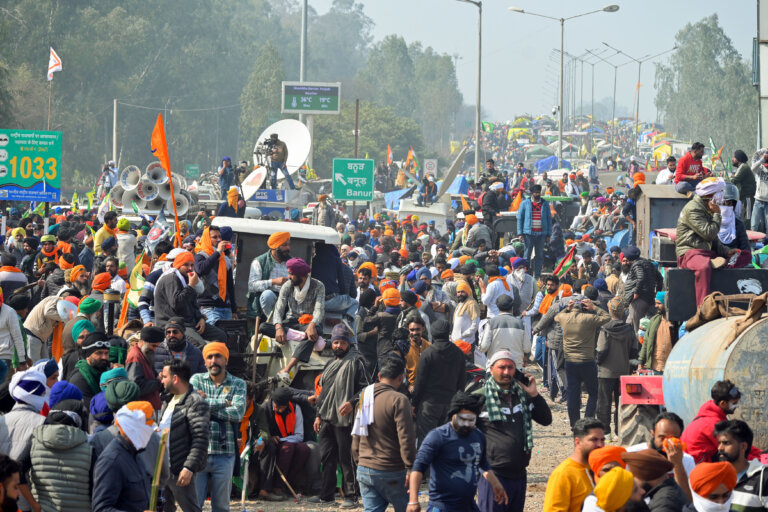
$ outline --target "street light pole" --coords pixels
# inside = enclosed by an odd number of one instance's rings
[[[299,81],[304,83],[305,79],[306,54],[307,22],[307,18],[308,0],[302,0],[301,24],[300,45],[300,60]],[[299,121],[303,123],[305,122],[305,114],[299,114]]]
[[[564,81],[563,77],[564,73],[564,27],[565,21],[595,13],[602,12],[615,12],[619,10],[619,5],[612,4],[601,9],[587,12],[569,17],[559,18],[532,12],[516,7],[508,7],[508,10],[522,14],[526,14],[540,17],[561,22],[560,57],[560,79],[559,104],[558,155],[558,167],[562,167],[563,139],[563,115]],[[471,1],[469,0],[460,0],[463,1]]]
[[[622,54],[638,64],[638,76],[636,85],[635,102],[635,122],[633,138],[634,138],[634,153],[637,154],[638,150],[638,143],[639,115],[641,76],[641,71],[642,63],[660,56],[677,49],[676,45],[672,48],[664,51],[652,56],[648,55],[639,58],[635,58],[616,48],[607,43],[603,42],[603,45],[613,50],[618,54]]]
[[[481,134],[481,82],[482,60],[482,0],[457,0],[474,5],[478,8],[478,61],[477,80],[476,101],[475,124],[475,182],[479,182],[480,164],[480,150],[481,144],[480,140]]]

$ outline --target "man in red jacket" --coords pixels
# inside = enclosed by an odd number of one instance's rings
[[[711,390],[712,400],[708,401],[702,405],[693,421],[686,427],[680,439],[686,447],[686,451],[692,456],[697,464],[701,462],[711,462],[718,451],[718,445],[714,433],[715,424],[721,421],[727,420],[727,414],[733,414],[741,397],[741,393],[735,384],[729,380],[715,382]]]
[[[157,347],[164,341],[165,335],[163,330],[158,327],[143,327],[140,333],[140,341],[129,349],[126,360],[126,369],[129,379],[137,384],[140,389],[139,399],[150,403],[157,412],[161,407],[160,392],[162,385],[154,369],[154,357]]]
[[[675,188],[678,193],[685,194],[694,191],[696,186],[701,180],[710,175],[710,171],[703,166],[701,158],[704,152],[704,145],[699,142],[695,142],[692,146],[690,151],[683,156],[678,162],[674,178]]]

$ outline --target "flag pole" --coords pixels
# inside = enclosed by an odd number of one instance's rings
[[[173,181],[172,177],[169,179],[170,185],[171,198],[173,203],[173,210],[175,222],[177,248],[182,248],[182,242],[180,232],[180,228],[175,199],[175,194],[173,185]],[[169,169],[168,173],[171,174]]]
[[[50,131],[51,119],[52,94],[52,81],[53,80],[49,81],[49,96],[48,109],[47,126],[47,130]]]

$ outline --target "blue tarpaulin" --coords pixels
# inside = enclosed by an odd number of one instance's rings
[[[385,193],[385,200],[386,208],[392,210],[399,210],[399,201],[411,188],[406,188],[408,189],[397,190]]]
[[[467,180],[465,176],[460,175],[455,178],[453,182],[447,190],[447,194],[454,195],[462,194],[466,195],[469,189]],[[442,183],[442,182],[438,182],[438,191]]]
[[[546,172],[560,168],[558,165],[558,157],[554,155],[540,160],[535,163],[536,168],[538,173]],[[570,162],[563,159],[562,162],[562,168],[572,169]]]

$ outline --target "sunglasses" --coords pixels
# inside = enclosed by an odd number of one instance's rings
[[[97,341],[92,344],[81,348],[84,350],[89,350],[95,348],[99,349],[104,348],[110,348],[111,345],[109,341]]]

